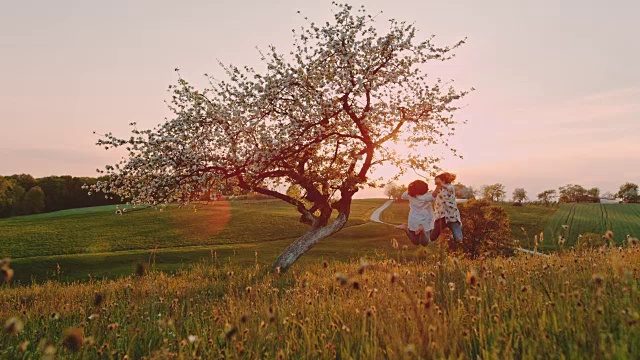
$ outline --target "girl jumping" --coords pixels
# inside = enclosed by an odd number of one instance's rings
[[[434,220],[433,203],[438,193],[435,191],[433,195],[428,193],[428,184],[421,180],[416,180],[409,184],[407,191],[402,194],[401,199],[409,199],[410,210],[408,218],[408,224],[397,225],[395,229],[403,230],[414,245],[418,245],[427,246],[430,241],[430,234],[434,227]]]

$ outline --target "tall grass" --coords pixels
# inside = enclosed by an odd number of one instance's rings
[[[271,273],[257,263],[243,267],[222,262],[213,253],[210,260],[173,275],[138,269],[138,274],[110,281],[94,281],[64,285],[53,281],[24,287],[3,286],[0,295],[0,320],[5,327],[0,338],[0,358],[38,358],[54,351],[61,358],[264,358],[500,358],[632,358],[640,354],[640,247],[626,249],[607,249],[588,251],[579,254],[569,251],[546,258],[525,256],[470,261],[448,257],[441,248],[434,247],[417,251],[399,249],[395,257],[377,256],[351,262],[318,262],[297,266],[285,274]],[[15,321],[25,325],[16,333]]]

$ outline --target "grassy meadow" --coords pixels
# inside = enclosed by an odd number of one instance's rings
[[[384,203],[383,199],[354,200],[351,220],[341,232],[317,245],[286,274],[271,273],[269,264],[290,241],[305,231],[293,209],[278,200],[219,202],[212,206],[138,210],[115,216],[113,206],[72,210],[0,220],[1,257],[12,256],[10,267],[17,281],[0,285],[0,358],[177,359],[208,358],[352,358],[356,359],[471,358],[502,359],[564,358],[568,359],[601,358],[632,359],[640,353],[640,246],[552,253],[548,258],[521,254],[517,257],[474,260],[454,258],[436,243],[418,250],[389,225],[367,222],[373,211]],[[511,217],[513,234],[524,242],[538,232],[566,231],[569,240],[583,232],[613,229],[617,240],[626,232],[637,235],[637,206],[582,204],[556,207],[502,205]],[[383,212],[380,220],[392,223],[406,222],[408,204],[399,201]],[[390,239],[398,238],[398,247]]]
[[[114,277],[130,274],[137,262],[152,263],[158,270],[175,271],[199,259],[216,257],[241,263],[254,262],[256,251],[260,254],[259,261],[268,264],[293,240],[305,231],[306,226],[298,222],[299,214],[289,205],[279,200],[217,202],[212,205],[200,205],[195,208],[168,207],[162,211],[153,209],[135,210],[116,216],[114,206],[67,210],[46,214],[0,219],[0,258],[12,257],[12,266],[16,271],[15,280],[24,283],[49,279],[64,280],[86,280],[92,277]],[[381,199],[354,200],[350,220],[342,231],[319,244],[305,258],[309,259],[326,258],[348,259],[362,254],[373,253],[380,243],[387,243],[393,230],[390,226],[367,222],[371,213],[385,202]]]
[[[454,259],[435,245],[420,250],[387,249],[392,255],[374,255],[358,261],[308,261],[283,274],[271,273],[258,262],[245,266],[216,259],[201,261],[190,269],[171,275],[156,271],[117,279],[65,284],[53,281],[24,287],[3,287],[0,293],[0,319],[5,326],[0,339],[0,359],[37,358],[56,355],[60,358],[113,359],[273,358],[282,359],[320,358],[389,359],[445,358],[522,359],[558,358],[569,359],[633,359],[640,353],[640,247],[554,254],[549,258],[522,255],[517,257],[476,260]]]

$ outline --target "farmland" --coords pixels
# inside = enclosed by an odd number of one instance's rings
[[[609,230],[613,231],[615,244],[621,245],[627,237],[627,235],[638,237],[640,234],[640,204],[562,204],[554,215],[550,218],[545,227],[545,238],[556,240],[560,235],[565,236],[568,246],[572,245],[576,243],[577,239],[580,234],[589,233],[602,234]],[[567,225],[569,229],[563,230],[562,225]]]

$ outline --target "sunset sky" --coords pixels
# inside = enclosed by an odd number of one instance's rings
[[[614,192],[625,181],[640,183],[640,48],[638,44],[640,1],[554,0],[521,1],[471,0],[441,1],[390,1],[353,1],[354,7],[364,3],[371,14],[383,10],[377,21],[393,18],[414,23],[423,38],[435,33],[437,44],[446,45],[467,37],[467,42],[457,53],[457,58],[432,70],[434,75],[455,79],[458,89],[477,88],[465,101],[466,107],[455,117],[467,121],[452,142],[464,156],[464,160],[448,158],[442,166],[458,174],[460,182],[477,187],[498,181],[506,185],[509,195],[514,187],[524,187],[533,198],[539,191],[572,183]],[[119,156],[96,147],[94,131],[128,135],[128,123],[136,121],[141,129],[154,126],[170,115],[163,102],[168,96],[166,88],[177,80],[174,68],[179,67],[183,78],[202,85],[204,72],[222,77],[217,61],[239,65],[260,66],[257,48],[265,49],[272,43],[282,52],[291,50],[291,30],[306,23],[296,10],[320,24],[331,19],[331,1],[64,1],[24,1],[0,3],[0,174],[29,173],[37,177],[55,175],[96,176],[95,169],[117,160]],[[381,194],[366,190],[361,196]]]

